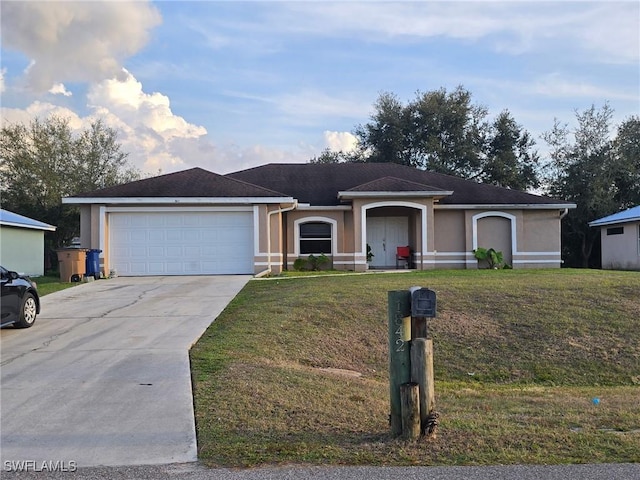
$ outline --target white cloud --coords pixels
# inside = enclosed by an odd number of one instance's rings
[[[0,69],[0,93],[3,93],[5,90],[5,76],[6,70],[7,69],[4,68]]]
[[[60,83],[56,83],[48,92],[55,95],[72,96],[72,93],[65,88],[64,84]]]
[[[90,123],[87,120],[80,117],[73,111],[67,108],[56,105],[46,102],[35,101],[25,109],[11,108],[2,107],[0,117],[3,123],[17,124],[15,123],[27,124],[35,118],[44,119],[50,116],[57,116],[63,118],[67,118],[72,129],[79,129]]]
[[[324,131],[324,139],[326,147],[333,151],[351,152],[357,147],[357,138],[349,132]]]
[[[149,30],[162,22],[158,11],[147,2],[139,1],[97,2],[3,2],[1,21],[2,47],[20,51],[33,62],[25,73],[27,83],[34,91],[45,92],[54,84],[67,81],[97,81],[120,74],[123,60],[140,50],[147,43]]]
[[[198,162],[206,153],[206,148],[202,147],[202,138],[208,133],[204,127],[192,124],[172,112],[169,98],[157,92],[145,93],[140,82],[124,69],[122,74],[123,80],[115,79],[106,80],[90,87],[87,95],[89,106],[95,115],[105,119],[107,124],[121,132],[121,142],[137,165],[146,171],[173,171]],[[199,148],[187,148],[189,140]],[[185,151],[189,153],[188,157],[183,156]]]
[[[145,93],[140,83],[126,69],[121,76],[124,80],[112,79],[101,82],[90,87],[87,97],[91,115],[80,117],[70,109],[45,102],[35,101],[25,109],[1,108],[2,122],[26,124],[34,118],[46,118],[51,115],[68,118],[73,129],[84,129],[97,119],[103,120],[105,125],[117,131],[122,150],[129,154],[129,162],[146,173],[169,173],[197,166],[222,174],[267,163],[294,163],[305,162],[315,154],[315,147],[303,145],[286,149],[261,145],[240,146],[233,144],[217,146],[209,139],[205,128],[188,122],[183,118],[173,113],[168,97],[159,93]],[[341,138],[338,131],[335,139]]]

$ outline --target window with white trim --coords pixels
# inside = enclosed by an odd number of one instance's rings
[[[299,244],[300,254],[332,254],[332,228],[331,224],[323,222],[307,222],[299,225]]]

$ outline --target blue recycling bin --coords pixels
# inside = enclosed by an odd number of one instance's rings
[[[91,249],[86,252],[85,271],[85,276],[92,276],[96,279],[100,279],[100,273],[99,254],[103,251],[98,249]]]

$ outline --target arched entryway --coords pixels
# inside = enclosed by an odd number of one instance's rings
[[[372,256],[368,262],[369,268],[396,268],[397,264],[396,259],[397,248],[409,246],[414,257],[420,254],[426,239],[426,206],[407,202],[388,202],[367,205],[363,209],[365,241],[364,252],[369,247]],[[409,266],[415,266],[412,258]]]
[[[473,216],[474,232],[474,249],[479,247],[486,248],[492,248],[503,253],[503,262],[509,265],[513,265],[513,254],[516,249],[515,244],[515,233],[516,217],[510,214],[502,212],[489,212]]]

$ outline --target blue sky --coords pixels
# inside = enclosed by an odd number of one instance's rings
[[[394,92],[403,102],[414,98],[415,93],[462,85],[472,92],[474,101],[487,107],[491,119],[507,108],[536,139],[542,154],[546,147],[538,135],[552,127],[555,118],[573,125],[576,111],[607,102],[615,109],[615,123],[640,112],[640,4],[636,1],[608,2],[491,2],[479,0],[439,2],[200,1],[190,2],[2,2],[1,114],[3,122],[24,122],[53,113],[69,117],[74,128],[82,128],[98,117],[117,132],[131,163],[148,173],[166,173],[198,166],[221,174],[270,162],[305,162],[326,148],[351,149],[354,126],[367,122],[374,102],[382,91]]]

